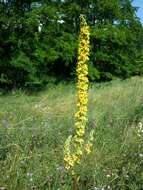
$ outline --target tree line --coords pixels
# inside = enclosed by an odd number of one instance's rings
[[[77,61],[77,52],[79,29],[79,16],[82,14],[86,16],[90,29],[90,60],[88,64],[89,70],[89,77],[90,81],[105,81],[117,78],[125,78],[136,75],[143,75],[143,27],[139,19],[136,14],[138,8],[133,6],[131,0],[49,0],[0,0],[0,87],[3,88],[42,86],[52,81],[55,82],[61,80],[75,80],[75,69]]]

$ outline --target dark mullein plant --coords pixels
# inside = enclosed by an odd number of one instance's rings
[[[80,16],[81,23],[80,26],[79,46],[78,51],[78,62],[76,70],[77,74],[77,111],[75,114],[75,134],[74,136],[70,135],[67,139],[65,143],[64,150],[64,158],[65,168],[73,174],[71,175],[76,175],[75,168],[76,165],[81,163],[81,160],[85,151],[88,155],[91,151],[92,147],[93,135],[93,131],[91,131],[88,140],[85,140],[85,129],[87,125],[88,118],[87,114],[88,108],[87,110],[88,98],[88,88],[89,84],[88,77],[88,64],[90,48],[90,34],[89,27],[86,22],[86,20],[84,16]]]

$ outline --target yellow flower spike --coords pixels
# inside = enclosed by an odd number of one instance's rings
[[[88,91],[87,93],[88,87],[88,76],[87,78],[88,72],[88,67],[87,65],[89,58],[88,59],[89,53],[89,37],[90,33],[89,32],[89,28],[84,17],[82,15],[81,18],[81,23],[79,40],[78,59],[77,70],[76,68],[77,76],[77,91],[78,89],[77,96],[78,99],[77,106],[78,109],[75,115],[75,121],[76,119],[75,125],[76,133],[74,137],[75,141],[75,148],[76,154],[78,158],[78,163],[80,163],[81,157],[83,153],[84,137],[86,124],[87,122],[87,113]]]
[[[71,136],[66,140],[64,148],[64,155],[65,167],[66,169],[71,171],[71,173],[74,173],[74,168],[75,164],[80,164],[83,155],[83,151],[84,151],[86,147],[88,153],[90,150],[91,145],[89,144],[84,148],[85,143],[84,140],[85,129],[88,121],[87,115],[88,91],[88,82],[89,84],[88,77],[88,69],[89,51],[90,53],[89,46],[89,40],[90,36],[89,27],[86,22],[85,16],[81,16],[80,19],[81,19],[80,30],[79,42],[78,55],[78,62],[76,70],[77,74],[77,111],[75,114],[75,134],[71,139]]]

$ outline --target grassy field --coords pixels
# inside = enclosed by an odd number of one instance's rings
[[[73,181],[64,168],[63,163],[63,146],[66,139],[70,134],[74,133],[74,114],[76,107],[76,90],[74,84],[60,84],[56,86],[49,85],[45,91],[29,95],[23,92],[15,91],[10,94],[0,96],[0,187],[4,187],[8,190],[73,190],[71,185]],[[78,183],[78,190],[143,190],[143,128],[141,122],[143,122],[143,79],[136,77],[131,79],[123,81],[114,81],[109,83],[99,84],[91,84],[89,91],[89,115],[88,130],[95,129],[95,135],[93,150],[89,157],[82,161],[82,165],[79,168],[80,177]]]

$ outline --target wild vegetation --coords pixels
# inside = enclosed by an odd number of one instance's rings
[[[69,135],[73,134],[74,117],[76,101],[76,90],[74,84],[63,84],[53,86],[49,84],[48,88],[45,92],[29,95],[19,91],[15,91],[6,95],[1,95],[0,100],[0,185],[10,190],[27,190],[31,189],[50,190],[71,190],[72,179],[64,168],[63,157],[63,149],[65,141]],[[79,167],[80,177],[78,181],[78,188],[81,190],[109,189],[116,190],[141,190],[143,185],[143,175],[142,171],[143,163],[143,128],[141,123],[143,122],[143,107],[142,103],[143,97],[143,78],[136,77],[129,80],[122,81],[118,80],[101,84],[91,84],[89,91],[89,101],[88,105],[89,111],[88,115],[89,119],[88,126],[88,130],[95,129],[95,135],[92,153],[86,158],[82,162],[81,166]]]
[[[143,72],[143,27],[136,15],[137,8],[132,6],[132,0],[79,0],[45,0],[41,1],[33,0],[0,0],[0,91],[0,190],[99,190],[143,190],[143,103],[143,80],[142,76]],[[78,76],[75,84],[75,72]]]

